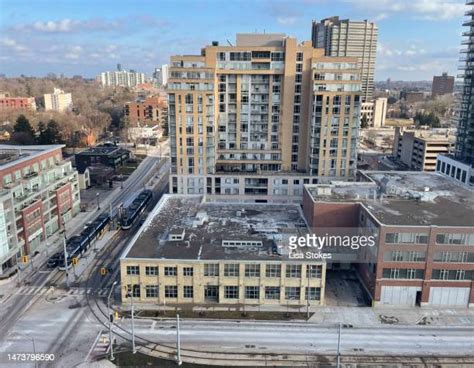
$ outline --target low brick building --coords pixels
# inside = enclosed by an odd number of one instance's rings
[[[359,177],[360,181],[352,183],[335,182],[330,185],[305,185],[303,197],[303,211],[310,227],[349,227],[369,229],[378,239],[376,261],[359,259],[353,264],[374,305],[468,306],[474,306],[474,192],[441,175],[421,172],[362,172]]]

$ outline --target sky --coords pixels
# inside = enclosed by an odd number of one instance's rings
[[[94,77],[102,71],[115,70],[117,62],[125,68],[143,72],[150,76],[155,67],[168,63],[170,55],[183,54],[199,54],[201,48],[215,40],[222,44],[235,43],[235,34],[253,32],[284,33],[301,41],[311,39],[311,21],[337,15],[344,19],[375,21],[379,28],[375,80],[430,80],[444,71],[456,76],[460,55],[463,14],[468,8],[462,0],[239,0],[71,0],[0,0],[0,73],[9,76],[44,76],[49,73]]]

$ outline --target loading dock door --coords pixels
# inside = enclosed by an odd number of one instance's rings
[[[467,307],[469,302],[470,288],[444,287],[430,287],[429,305],[452,306],[460,306]]]
[[[382,286],[381,295],[381,304],[392,305],[415,306],[416,300],[417,291],[421,291],[421,287],[415,287],[393,286]]]

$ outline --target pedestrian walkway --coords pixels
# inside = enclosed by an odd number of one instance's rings
[[[107,297],[109,289],[105,288],[101,288],[96,290],[87,289],[78,287],[71,287],[66,293],[66,295],[73,296],[81,296],[94,293],[97,297]],[[50,291],[54,290],[54,288],[48,287],[24,286],[19,288],[15,295],[33,295],[44,294]]]

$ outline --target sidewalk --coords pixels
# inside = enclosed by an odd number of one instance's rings
[[[397,326],[413,326],[417,325],[424,326],[443,326],[452,327],[457,326],[461,327],[474,326],[474,310],[465,308],[415,308],[371,307],[317,306],[319,307],[310,307],[310,313],[313,313],[308,322],[321,325],[335,325],[340,324],[351,325],[355,327],[363,327],[372,326],[377,327],[390,325]],[[291,312],[306,312],[306,307],[290,307],[275,305],[262,305],[260,306],[245,306],[245,311],[250,312],[289,312],[291,317]],[[175,310],[175,306],[140,303],[135,301],[135,309],[137,313],[141,310],[163,311],[164,310]],[[219,311],[236,310],[239,306],[215,306],[206,308],[202,306],[193,306],[193,311]],[[130,303],[126,302],[119,305],[119,311],[130,311]]]

